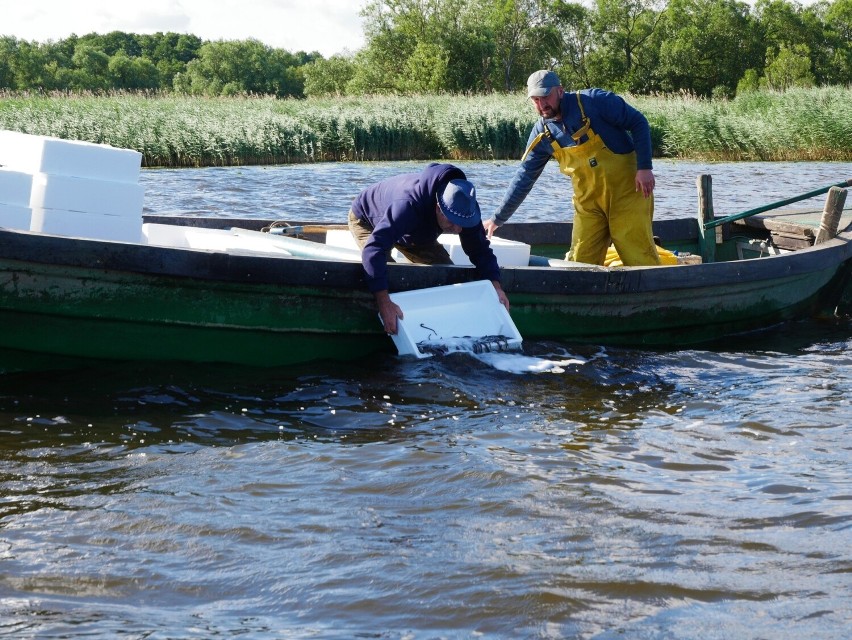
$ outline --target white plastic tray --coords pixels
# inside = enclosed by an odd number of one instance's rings
[[[392,337],[400,355],[413,355],[419,358],[429,357],[437,352],[517,349],[521,347],[522,339],[506,308],[499,302],[496,292],[490,281],[479,281],[391,294],[391,299],[403,310],[404,318],[398,321],[398,333]]]

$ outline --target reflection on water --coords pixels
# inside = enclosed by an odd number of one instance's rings
[[[850,615],[849,405],[849,326],[806,323],[754,349],[695,350],[671,353],[530,343],[518,357],[563,362],[562,371],[545,374],[506,372],[471,353],[418,360],[388,355],[370,363],[322,363],[269,371],[217,366],[133,365],[7,374],[0,395],[0,613],[0,631],[19,637],[232,637],[516,637],[843,638]],[[811,335],[797,345],[786,337]]]
[[[364,362],[320,362],[274,370],[215,365],[89,364],[28,359],[24,354],[3,354],[0,378],[0,636],[27,638],[529,638],[838,639],[849,637],[852,497],[849,484],[852,371],[852,326],[843,319],[832,323],[808,321],[741,336],[699,351],[632,350],[525,341],[522,353],[455,354],[419,360],[383,354]],[[173,199],[190,210],[211,199],[222,212],[260,190],[257,214],[283,210],[295,188],[315,194],[293,217],[328,217],[332,205],[367,177],[358,167],[317,167],[315,189],[293,178],[307,167],[145,173],[153,203]],[[794,192],[812,187],[795,182],[810,164],[786,175]],[[736,176],[740,166],[720,165],[717,174]],[[535,206],[525,216],[562,214]],[[496,194],[496,173],[486,191]],[[680,166],[657,168],[664,176]],[[398,168],[374,165],[372,173]]]

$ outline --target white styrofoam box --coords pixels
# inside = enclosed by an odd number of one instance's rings
[[[29,207],[33,180],[32,174],[8,169],[0,167],[0,204]]]
[[[359,250],[359,247],[352,234],[349,230],[339,229],[333,229],[326,231],[326,245],[349,249]]]
[[[30,231],[58,235],[127,242],[141,242],[141,217],[135,218],[72,211],[57,209],[43,209],[33,208]]]
[[[497,259],[499,266],[528,266],[530,254],[530,245],[493,236],[490,240],[491,247]],[[454,234],[441,234],[438,239],[448,252],[455,265],[472,265],[461,246],[460,236]]]
[[[487,336],[503,336],[507,348],[520,348],[522,339],[506,308],[500,303],[491,281],[471,282],[390,294],[390,299],[402,309],[404,318],[398,320],[398,333],[391,336],[400,355],[414,355],[420,358],[429,357],[433,353],[421,349],[419,345],[439,343],[452,348],[462,339],[467,339],[468,344]]]
[[[354,261],[361,262],[361,252],[357,249],[349,249],[342,247],[336,247],[303,239],[262,232],[236,228],[230,229],[235,235],[257,243],[257,247],[277,247],[285,250],[296,256],[309,258],[335,260]]]
[[[186,226],[152,223],[142,223],[142,242],[145,244],[178,248],[191,248],[190,239],[190,234],[196,235],[200,238],[208,234],[212,238],[222,237],[228,239],[231,234],[226,230],[197,228]]]
[[[32,210],[28,207],[0,203],[0,227],[21,230],[30,230],[31,224]]]
[[[114,147],[108,145],[72,140],[64,140],[54,137],[34,135],[0,129],[0,165],[13,170],[34,174],[45,173],[126,182],[137,182],[141,166],[142,154],[134,150]]]
[[[150,223],[143,223],[142,228],[143,243],[152,245],[206,250],[245,254],[249,253],[269,255],[288,256],[293,254],[280,247],[265,243],[260,243],[251,238],[247,238],[236,235],[231,229],[211,229],[186,226]]]
[[[184,227],[173,225],[153,223],[142,223],[142,243],[154,246],[162,246],[178,248],[185,248],[188,246]]]
[[[144,186],[134,183],[41,173],[32,176],[32,191],[28,206],[33,208],[56,209],[130,217],[141,218],[144,201]]]

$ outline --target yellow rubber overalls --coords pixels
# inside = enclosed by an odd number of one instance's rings
[[[536,137],[525,152],[524,157],[545,137],[550,141],[554,157],[558,160],[561,172],[571,178],[574,192],[573,201],[575,212],[571,247],[566,256],[567,260],[603,265],[610,243],[614,245],[625,266],[660,265],[652,233],[653,195],[647,198],[635,188],[637,160],[635,151],[625,154],[616,154],[606,147],[601,137],[594,132],[584,111],[579,92],[576,92],[583,124],[572,136],[576,146],[561,147],[553,137],[545,122],[543,132]]]

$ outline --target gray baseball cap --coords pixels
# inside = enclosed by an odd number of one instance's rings
[[[552,88],[561,86],[561,82],[555,72],[546,70],[539,70],[530,75],[527,82],[527,89],[528,97],[543,97],[548,96]]]

